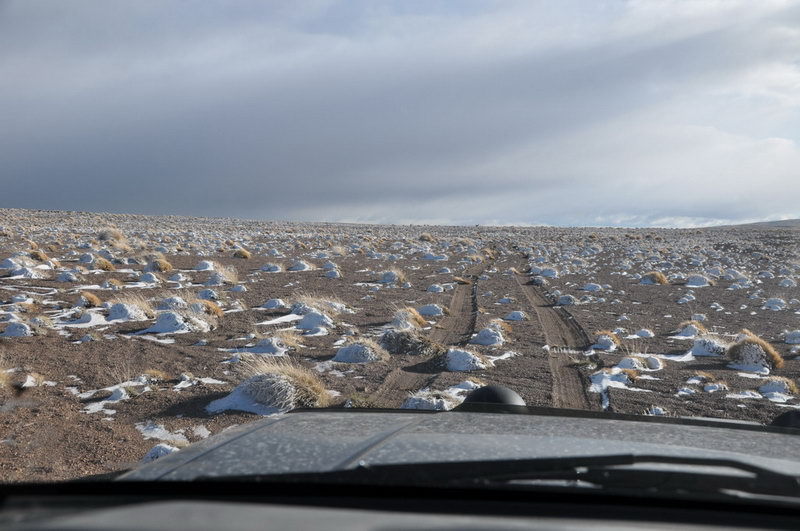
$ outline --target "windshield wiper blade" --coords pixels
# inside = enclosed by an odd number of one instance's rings
[[[634,490],[644,489],[655,492],[695,492],[732,496],[735,492],[800,498],[800,478],[737,460],[656,455],[619,454],[611,455],[481,461],[421,463],[371,466],[361,463],[358,468],[323,472],[197,478],[200,480],[247,481],[286,483],[293,482],[359,484],[382,484],[440,486],[512,487],[536,486],[537,482],[556,481],[588,484],[600,488]],[[673,465],[655,468],[635,467],[635,465]],[[708,470],[728,469],[728,473],[713,473]]]

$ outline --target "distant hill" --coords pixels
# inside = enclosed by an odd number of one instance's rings
[[[713,227],[708,228],[747,228],[770,229],[781,229],[800,230],[800,219],[791,219],[789,220],[770,221],[749,223],[744,224],[728,225]]]

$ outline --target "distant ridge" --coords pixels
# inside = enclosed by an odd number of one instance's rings
[[[787,220],[769,221],[730,225],[726,225],[711,227],[707,228],[750,228],[773,229],[787,229],[800,230],[800,219],[791,219]]]

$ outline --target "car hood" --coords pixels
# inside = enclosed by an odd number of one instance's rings
[[[270,417],[233,428],[122,475],[119,480],[187,480],[209,477],[333,471],[368,465],[560,457],[587,455],[648,454],[687,457],[735,459],[785,473],[800,475],[800,446],[796,435],[711,422],[701,425],[654,422],[652,416],[639,419],[585,418],[569,414],[527,415],[451,411],[445,412],[342,410],[304,410]]]

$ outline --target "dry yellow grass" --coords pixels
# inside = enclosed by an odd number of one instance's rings
[[[101,241],[106,241],[121,242],[125,240],[125,236],[120,230],[115,227],[108,227],[100,231],[97,238]]]
[[[115,266],[108,260],[99,256],[95,261],[95,267],[101,270],[110,272],[115,270]]]
[[[341,313],[342,309],[347,305],[338,297],[334,295],[323,295],[313,292],[304,292],[299,294],[295,300],[297,302],[322,311],[331,316],[335,316]]]
[[[155,272],[160,272],[164,273],[172,271],[174,269],[172,264],[164,258],[158,258],[151,261],[148,266],[148,269]]]
[[[113,278],[107,280],[108,284],[116,288],[120,288],[125,285],[124,284],[123,282],[118,279]]]
[[[494,319],[490,321],[489,326],[497,328],[506,333],[511,333],[513,329],[511,325],[508,322],[501,319]]]
[[[238,273],[235,267],[231,265],[227,265],[215,263],[215,269],[222,277],[226,283],[232,284],[236,284],[239,280]]]
[[[78,297],[82,297],[86,303],[86,307],[98,307],[102,305],[102,301],[98,296],[93,293],[86,291],[81,291]]]
[[[50,258],[44,251],[40,250],[37,249],[37,250],[30,251],[29,256],[33,259],[40,262],[44,262],[50,260]]]
[[[644,274],[642,277],[643,280],[647,280],[654,283],[661,285],[668,285],[668,280],[662,272],[658,271],[651,271]]]
[[[4,352],[0,351],[0,391],[4,391],[9,389],[11,385],[11,373],[7,371],[12,367],[9,366]]]
[[[234,251],[233,256],[236,258],[247,259],[251,259],[252,255],[248,250],[241,248],[239,248]]]
[[[301,341],[301,337],[297,330],[282,330],[272,335],[288,347],[296,349],[304,346]]]
[[[297,404],[303,407],[324,407],[330,404],[330,395],[326,392],[323,382],[313,371],[282,358],[262,357],[247,359],[238,364],[237,370],[244,379],[263,374],[278,374],[283,376],[294,386],[297,397]]]
[[[433,243],[437,240],[433,237],[430,233],[426,232],[421,234],[420,234],[418,238],[419,240],[424,242]]]
[[[222,309],[216,302],[204,299],[199,299],[196,301],[203,305],[205,313],[214,317],[219,318],[223,317],[224,313]]]
[[[170,379],[169,375],[163,371],[156,369],[148,369],[142,372],[146,376],[150,379],[156,381],[165,381]]]
[[[637,370],[633,369],[620,369],[621,372],[625,373],[630,381],[633,382],[637,380],[639,376],[639,372]]]

